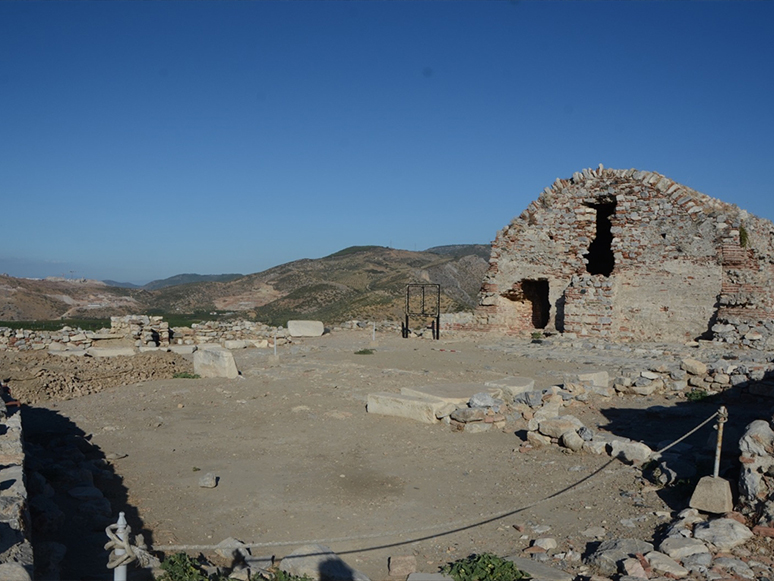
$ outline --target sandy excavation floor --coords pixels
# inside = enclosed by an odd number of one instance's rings
[[[532,376],[539,388],[561,383],[565,372],[606,369],[613,378],[620,366],[641,364],[647,353],[634,362],[578,349],[559,352],[550,346],[530,345],[526,339],[403,339],[398,336],[378,336],[373,355],[356,355],[355,351],[370,346],[371,331],[346,331],[305,340],[280,349],[277,362],[268,350],[251,349],[235,352],[241,379],[153,379],[71,399],[36,404],[70,420],[103,453],[119,476],[106,492],[115,512],[124,509],[135,532],[142,529],[155,548],[184,545],[213,545],[229,537],[266,546],[252,548],[253,555],[273,555],[279,559],[310,539],[324,543],[373,580],[387,579],[388,556],[415,554],[420,571],[435,572],[443,564],[474,552],[519,553],[535,538],[549,536],[559,541],[558,551],[585,552],[594,539],[583,532],[590,527],[605,527],[608,538],[635,537],[649,540],[671,510],[657,488],[642,480],[639,470],[603,456],[567,453],[557,446],[521,452],[526,422],[509,422],[505,429],[478,434],[454,433],[444,424],[428,425],[404,419],[367,414],[365,408],[368,393],[439,383],[479,383],[509,375]],[[644,432],[657,441],[680,434],[715,410],[698,404],[691,408],[692,416],[648,417],[644,410],[652,405],[680,405],[662,398],[597,398],[565,408],[588,426],[641,440]],[[80,549],[70,548],[64,571],[82,578],[100,578],[100,573],[75,559]],[[199,478],[210,471],[220,479],[215,489],[200,488]],[[90,543],[105,543],[97,531]]]

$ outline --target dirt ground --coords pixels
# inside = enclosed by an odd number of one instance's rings
[[[71,399],[44,401],[38,389],[35,405],[26,406],[31,434],[55,430],[52,423],[35,422],[35,413],[55,415],[90,441],[119,475],[105,492],[116,511],[124,510],[134,531],[142,531],[153,548],[172,552],[185,545],[193,555],[231,536],[253,545],[252,554],[281,557],[309,541],[324,543],[373,580],[387,579],[389,556],[416,555],[419,571],[436,572],[439,566],[475,552],[518,554],[538,537],[554,537],[559,545],[555,552],[585,553],[595,539],[584,530],[604,526],[607,538],[634,537],[647,540],[678,506],[641,476],[640,470],[604,456],[568,452],[556,446],[523,451],[526,422],[510,421],[504,429],[478,434],[451,432],[451,427],[365,413],[367,394],[379,391],[397,392],[401,387],[449,383],[479,383],[509,375],[531,376],[540,388],[562,383],[564,373],[606,369],[613,378],[622,366],[645,368],[659,359],[645,352],[627,357],[532,345],[525,339],[443,338],[439,341],[382,336],[372,345],[370,331],[339,331],[279,348],[277,360],[270,350],[248,349],[233,353],[242,375],[237,379],[172,379],[168,368],[162,375],[94,391]],[[682,434],[717,408],[657,397],[597,397],[565,407],[588,427],[654,443]],[[103,557],[83,558],[84,547],[105,543],[94,530],[91,541],[62,538],[68,549],[63,578],[104,578],[95,567]],[[0,360],[14,396],[24,401],[22,383],[14,380],[8,366],[24,367],[8,353]],[[198,479],[208,472],[219,477],[216,488],[200,488]],[[582,564],[569,558],[557,566],[582,573]],[[175,371],[185,371],[190,363],[167,355]],[[144,354],[146,371],[154,367],[154,354]],[[374,354],[354,353],[373,346]],[[709,434],[698,435],[700,448]]]

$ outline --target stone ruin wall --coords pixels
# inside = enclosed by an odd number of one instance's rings
[[[540,329],[620,340],[685,341],[712,333],[715,340],[758,347],[774,347],[774,293],[772,289],[774,224],[676,183],[658,173],[600,168],[555,181],[518,217],[499,232],[492,246],[490,267],[480,291],[475,328],[521,333]],[[598,231],[599,215],[609,215],[609,241],[590,253]],[[613,267],[611,273],[588,273],[589,259],[599,263],[591,271]],[[740,246],[740,227],[745,230],[747,246]]]

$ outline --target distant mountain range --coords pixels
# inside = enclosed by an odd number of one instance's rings
[[[68,280],[62,279],[34,280],[0,276],[0,321],[50,320],[64,318],[104,318],[114,315],[147,313],[152,314],[181,314],[211,312],[253,319],[277,325],[293,318],[317,319],[332,323],[354,319],[399,320],[403,313],[406,283],[438,283],[442,288],[441,306],[443,313],[472,309],[488,264],[490,245],[451,245],[415,252],[376,246],[358,246],[347,248],[321,259],[304,259],[277,266],[262,272],[248,275],[231,274],[215,275],[183,274],[139,286],[109,281]]]
[[[109,286],[150,290],[155,290],[166,287],[199,282],[227,282],[243,276],[242,274],[201,275],[197,274],[180,274],[165,279],[155,280],[143,285],[137,285],[132,283],[107,280],[101,281]]]

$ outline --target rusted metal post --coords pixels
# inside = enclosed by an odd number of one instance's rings
[[[721,453],[722,440],[723,434],[723,424],[727,421],[728,417],[727,409],[723,406],[721,406],[718,411],[717,430],[717,439],[715,459],[713,476],[718,479]]]

